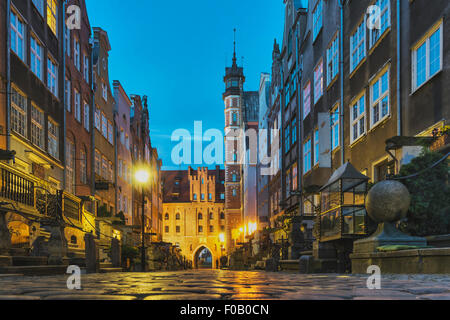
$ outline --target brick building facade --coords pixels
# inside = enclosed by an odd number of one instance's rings
[[[214,170],[208,170],[208,168],[199,168],[195,171],[190,166],[188,170],[170,171],[162,171],[163,193],[163,241],[173,243],[179,246],[185,256],[190,257],[195,268],[199,253],[206,248],[212,253],[213,268],[217,268],[220,257],[226,254],[225,242],[226,222],[224,193],[225,189],[224,182],[226,172],[218,167]]]

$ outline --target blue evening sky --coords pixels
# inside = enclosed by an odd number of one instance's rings
[[[110,80],[119,80],[129,95],[134,94],[149,96],[151,138],[153,147],[157,148],[165,169],[179,169],[171,161],[171,150],[178,142],[171,142],[172,132],[179,128],[188,129],[193,136],[194,121],[203,121],[203,132],[212,127],[223,131],[224,123],[224,110],[222,96],[224,89],[223,79],[225,66],[231,65],[233,46],[233,29],[237,27],[237,53],[239,64],[244,56],[244,70],[246,77],[245,91],[259,90],[260,72],[271,72],[273,40],[282,43],[284,16],[283,0],[194,0],[190,1],[176,0],[86,0],[91,27],[100,27],[107,31],[112,47],[109,66]]]

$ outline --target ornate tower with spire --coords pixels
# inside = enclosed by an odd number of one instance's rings
[[[232,67],[226,67],[224,81],[226,89],[223,98],[225,105],[225,203],[226,225],[226,237],[227,253],[233,250],[235,244],[232,238],[232,230],[239,228],[242,222],[242,186],[241,179],[243,154],[239,151],[242,150],[238,133],[243,126],[244,122],[243,105],[243,87],[245,80],[243,68],[237,66],[236,49],[236,39],[234,39],[234,49],[232,63]]]

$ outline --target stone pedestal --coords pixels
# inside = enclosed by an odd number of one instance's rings
[[[120,242],[119,240],[114,238],[114,239],[111,240],[111,260],[113,267],[117,268],[121,267],[121,251]]]
[[[84,238],[85,244],[86,267],[88,273],[97,273],[99,270],[99,254],[96,241],[95,242],[94,236],[90,233],[86,233]]]
[[[49,255],[48,262],[49,265],[69,265],[69,259],[67,256],[67,242],[64,235],[64,228],[59,226],[51,226],[51,233],[50,238],[48,242],[48,251]]]
[[[11,243],[11,235],[9,231],[6,219],[6,213],[4,212],[0,212],[0,255],[3,256],[8,256],[10,255]]]
[[[393,223],[388,222],[384,222],[379,224],[377,230],[373,235],[368,238],[363,239],[355,241],[353,245],[353,253],[370,253],[377,252],[377,248],[382,246],[391,245],[405,245],[410,246],[425,247],[427,243],[425,238],[409,236],[409,235],[403,233],[397,229]]]

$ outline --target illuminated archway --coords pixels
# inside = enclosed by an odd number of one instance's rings
[[[196,269],[211,269],[216,268],[216,263],[214,254],[212,250],[205,245],[201,245],[195,250],[194,250],[192,258],[193,264],[193,268]]]

